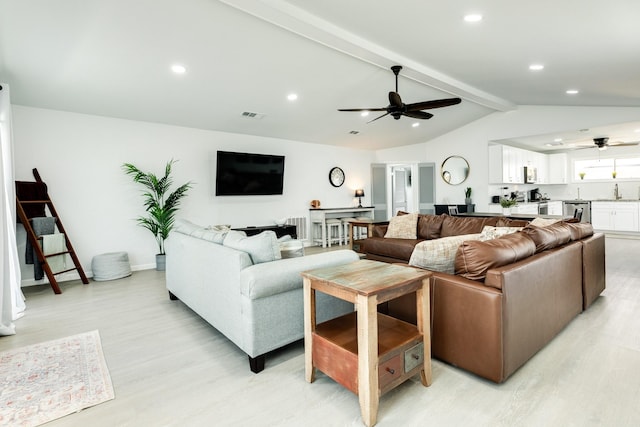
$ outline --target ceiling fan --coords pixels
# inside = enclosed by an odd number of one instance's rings
[[[594,145],[584,145],[579,148],[580,149],[594,148],[594,146],[600,150],[604,150],[608,147],[632,146],[640,144],[640,141],[630,142],[627,143],[622,141],[610,142],[608,137],[599,137],[597,138],[593,138],[593,141]]]
[[[453,98],[434,100],[408,104],[403,103],[398,92],[398,75],[403,66],[395,65],[390,68],[395,75],[395,81],[396,83],[395,92],[389,92],[389,103],[388,107],[376,108],[338,109],[338,111],[356,112],[357,111],[363,112],[374,111],[385,111],[385,113],[368,122],[368,124],[390,114],[395,120],[399,120],[402,115],[417,119],[430,119],[434,115],[423,110],[446,107],[461,103],[461,98]]]

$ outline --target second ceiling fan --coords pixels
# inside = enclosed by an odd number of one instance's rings
[[[387,107],[375,108],[338,109],[338,111],[357,112],[380,111],[385,113],[368,122],[369,123],[391,114],[394,119],[399,120],[402,115],[417,119],[430,119],[434,115],[423,110],[446,107],[461,103],[461,98],[451,98],[427,101],[409,104],[403,103],[398,92],[398,75],[403,66],[395,65],[390,68],[395,75],[395,81],[396,83],[395,92],[388,92],[389,104]]]
[[[599,150],[603,150],[609,147],[630,146],[634,146],[639,144],[640,142],[623,142],[619,141],[615,142],[610,142],[608,137],[600,137],[596,138],[593,138],[593,144],[588,144],[580,145],[578,149],[585,149],[597,147]]]

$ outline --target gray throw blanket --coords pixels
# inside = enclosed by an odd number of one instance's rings
[[[47,234],[53,234],[55,230],[56,217],[35,217],[30,219],[31,224],[35,234],[39,236]],[[44,274],[41,263],[40,263],[28,237],[27,238],[25,256],[25,264],[34,264],[34,280],[43,280]]]

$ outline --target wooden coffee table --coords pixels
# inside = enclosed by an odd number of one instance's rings
[[[418,373],[424,386],[431,385],[431,362],[429,318],[429,294],[430,272],[410,267],[367,260],[361,260],[344,266],[318,269],[302,273],[304,280],[305,376],[307,381],[314,382],[316,368],[358,395],[363,419],[367,426],[373,426],[376,422],[380,396]],[[316,290],[356,304],[356,312],[316,325],[315,294]],[[416,292],[418,326],[416,326],[377,312],[377,305],[412,292]]]

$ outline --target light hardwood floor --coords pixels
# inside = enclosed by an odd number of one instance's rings
[[[357,397],[319,372],[313,385],[304,381],[303,343],[295,343],[267,358],[265,371],[257,375],[249,372],[247,356],[180,302],[168,300],[163,273],[149,270],[136,272],[129,278],[83,286],[79,281],[62,283],[63,295],[54,295],[48,286],[25,288],[28,310],[24,318],[17,321],[18,335],[0,338],[0,351],[95,329],[99,330],[116,395],[116,399],[47,424],[57,426],[362,426]],[[557,337],[502,385],[494,384],[434,359],[432,387],[424,388],[416,377],[381,398],[377,426],[636,426],[640,423],[640,240],[607,238],[607,289],[589,310],[581,314]]]

